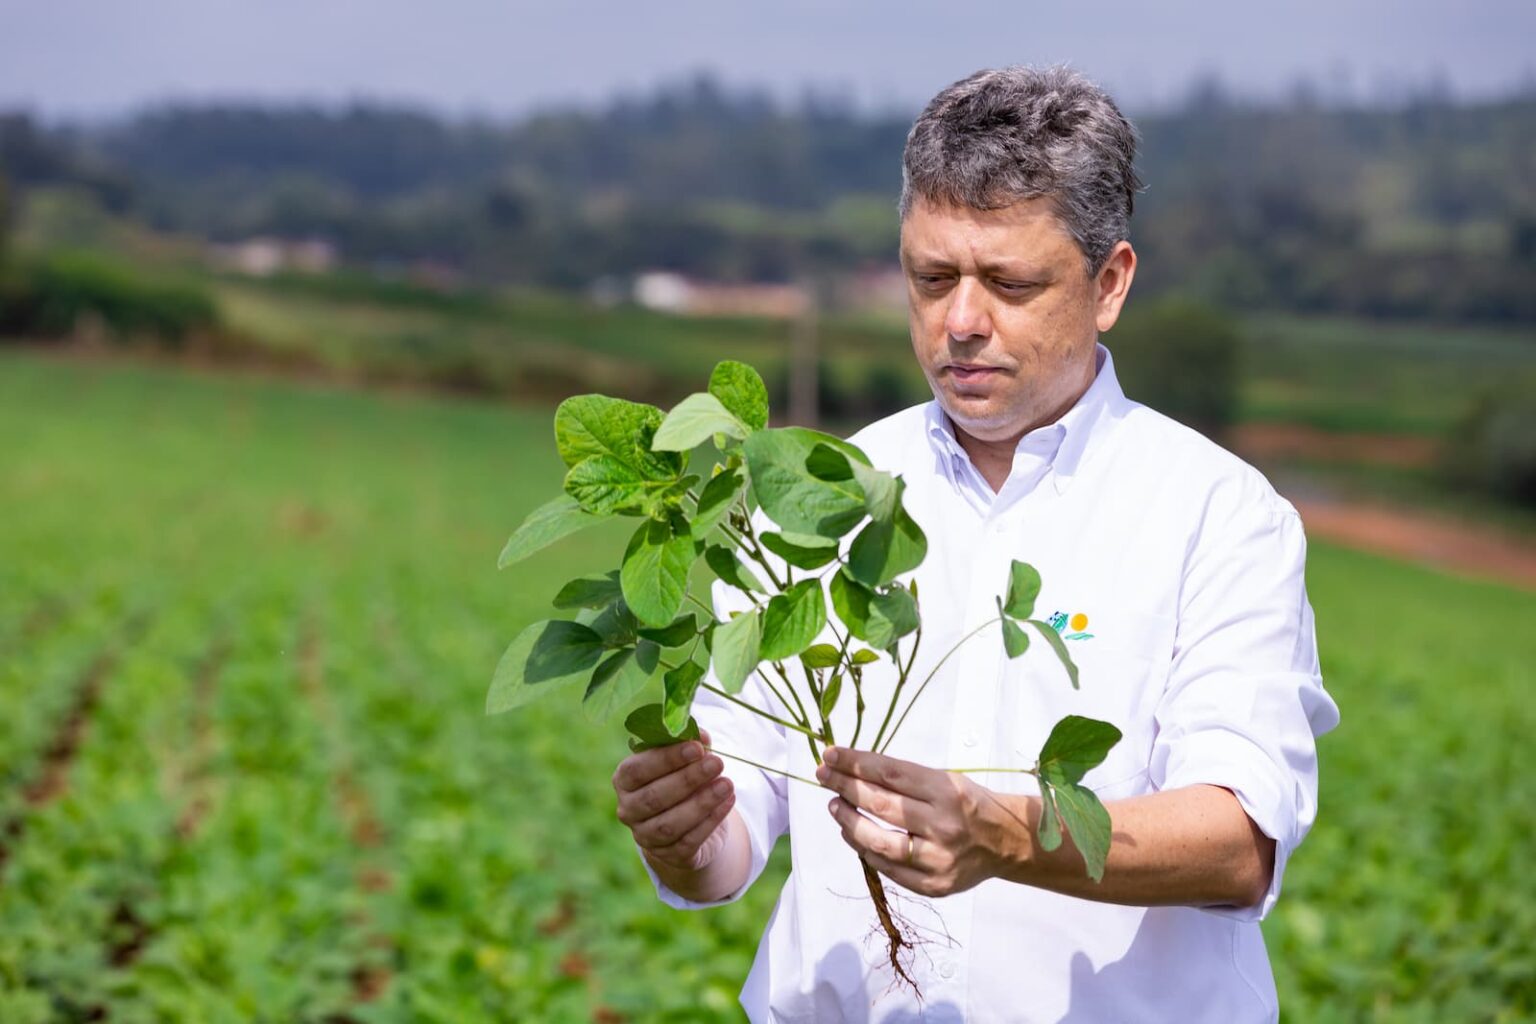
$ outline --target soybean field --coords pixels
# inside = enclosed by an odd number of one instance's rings
[[[547,607],[561,581],[612,561],[625,537],[598,527],[498,575],[495,555],[523,514],[557,492],[560,474],[546,407],[357,392],[260,378],[0,354],[0,1021],[739,1021],[736,996],[788,865],[785,847],[740,903],[703,913],[675,912],[656,901],[626,830],[614,819],[610,773],[625,751],[622,713],[601,724],[560,703],[486,719],[484,691],[503,645]],[[1516,1021],[1536,1016],[1536,883],[1526,866],[1536,822],[1535,594],[1439,574],[1313,542],[1308,571],[1327,680],[1344,720],[1322,743],[1321,820],[1288,868],[1283,896],[1264,926],[1287,1021]]]

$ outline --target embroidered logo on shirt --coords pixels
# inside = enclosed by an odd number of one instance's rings
[[[1056,610],[1046,621],[1066,640],[1084,640],[1091,639],[1095,634],[1085,632],[1089,621],[1088,617],[1085,613],[1079,612],[1070,614]]]

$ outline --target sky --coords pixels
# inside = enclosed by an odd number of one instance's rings
[[[1218,77],[1235,95],[1261,100],[1284,97],[1304,75],[1328,97],[1366,101],[1386,99],[1433,84],[1469,100],[1536,88],[1536,4],[1528,0],[1291,0],[1278,4],[1176,0],[1043,5],[1022,0],[935,3],[815,0],[635,2],[436,0],[0,0],[0,108],[24,107],[51,120],[114,116],[158,102],[232,99],[399,102],[459,115],[516,116],[548,105],[592,105],[708,71],[734,87],[759,88],[790,102],[810,88],[872,110],[916,111],[939,88],[979,68],[1014,63],[1068,63],[1103,84],[1130,113],[1176,104],[1196,78]]]

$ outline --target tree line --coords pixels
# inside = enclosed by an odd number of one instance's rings
[[[910,114],[869,114],[825,97],[788,105],[701,76],[593,109],[549,109],[514,122],[454,120],[398,106],[164,105],[112,123],[45,127],[21,112],[0,117],[0,169],[17,191],[69,184],[109,209],[157,228],[228,241],[257,235],[326,238],[349,263],[366,268],[430,262],[473,281],[581,288],[602,277],[661,267],[709,279],[784,281],[812,273],[893,261],[900,162]],[[1150,292],[1179,291],[1234,309],[1264,308],[1486,322],[1536,322],[1536,94],[1466,105],[1428,95],[1387,109],[1323,109],[1302,99],[1280,106],[1241,105],[1207,93],[1178,110],[1136,119],[1143,141],[1139,170],[1148,187],[1139,199],[1132,235],[1143,257],[1138,286]]]

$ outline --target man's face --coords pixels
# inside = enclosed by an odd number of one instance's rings
[[[1097,280],[1088,278],[1081,251],[1044,198],[1030,199],[996,211],[934,205],[919,197],[901,226],[900,256],[908,287],[911,335],[915,354],[937,398],[956,425],[980,441],[1006,441],[1061,416],[1092,381],[1097,333],[1112,326],[1124,288],[1107,311],[1103,295],[1104,271]]]

